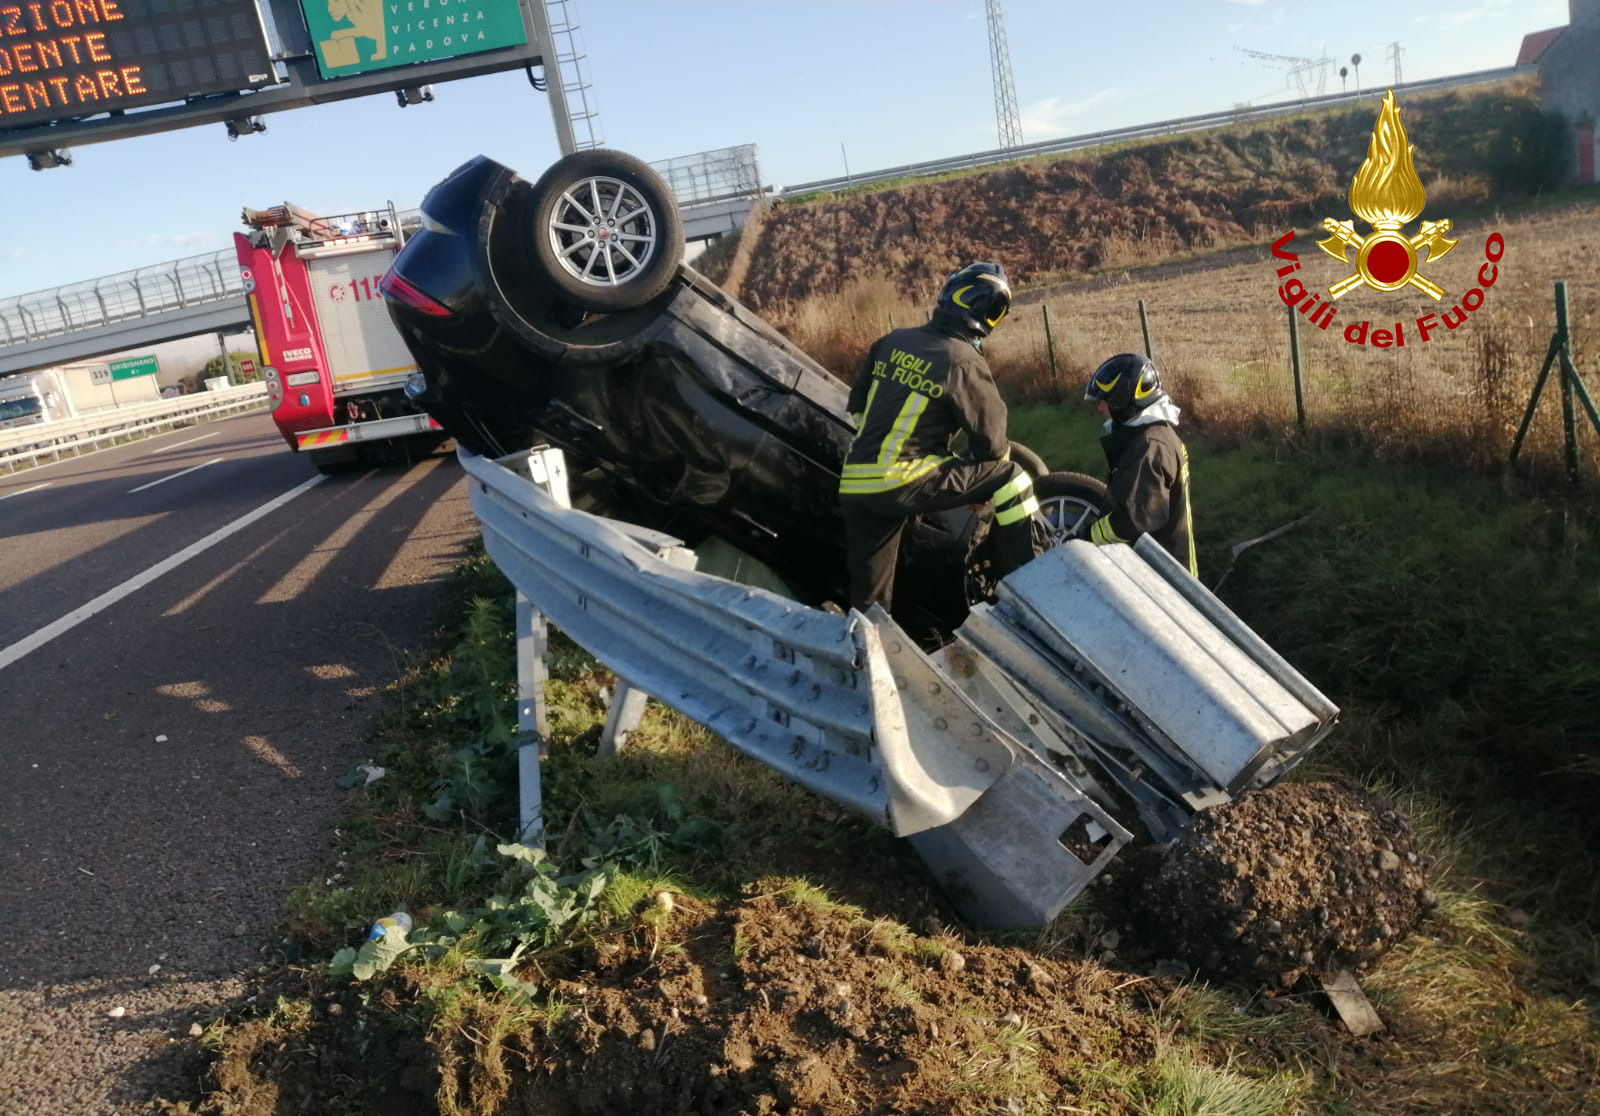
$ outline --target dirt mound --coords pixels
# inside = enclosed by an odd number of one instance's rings
[[[1129,1011],[1124,977],[1087,962],[1044,960],[1028,951],[910,933],[898,924],[865,918],[851,909],[770,894],[717,911],[680,911],[669,932],[681,948],[655,951],[648,942],[612,943],[595,951],[592,973],[556,984],[556,995],[583,1006],[565,1022],[529,1037],[528,1073],[513,1091],[523,1110],[559,1116],[611,1113],[803,1113],[814,1116],[1035,1110],[1042,1097],[1065,1091],[1108,1040],[1129,1057],[1154,1045],[1145,1016]]]
[[[1180,841],[1145,864],[1126,862],[1118,884],[1038,937],[978,940],[919,912],[911,929],[874,904],[871,915],[792,877],[759,879],[741,897],[711,902],[660,894],[594,938],[539,954],[514,974],[532,997],[520,1000],[475,983],[450,966],[399,966],[371,985],[303,969],[275,972],[229,1021],[199,1097],[157,1109],[172,1116],[253,1116],[302,1109],[411,1113],[678,1116],[918,1116],[1004,1113],[1043,1116],[1064,1101],[1111,1116],[1149,1112],[1141,1097],[1201,1087],[1257,1088],[1227,1068],[1205,1068],[1199,1045],[1175,1046],[1185,1007],[1207,1003],[1171,958],[1184,957],[1204,975],[1278,987],[1319,969],[1357,965],[1404,937],[1426,903],[1421,858],[1405,819],[1362,791],[1322,783],[1276,787],[1198,816]],[[895,893],[895,871],[875,877],[883,894]],[[1307,1007],[1300,1026],[1332,1026]],[[1230,1066],[1239,1051],[1229,1045],[1216,1058]]]
[[[1409,822],[1394,809],[1362,790],[1326,783],[1278,785],[1198,814],[1141,885],[1141,912],[1165,948],[1210,976],[1269,987],[1289,987],[1305,976],[1368,964],[1407,935],[1435,900],[1423,881],[1428,862],[1419,852]]]

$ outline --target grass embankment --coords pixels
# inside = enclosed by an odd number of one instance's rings
[[[1490,485],[1445,474],[1399,473],[1294,447],[1234,450],[1194,441],[1196,512],[1207,584],[1227,569],[1231,546],[1311,513],[1305,525],[1239,554],[1221,595],[1347,711],[1314,763],[1317,774],[1347,774],[1393,795],[1420,825],[1437,867],[1438,912],[1363,978],[1392,1029],[1377,1041],[1350,1040],[1308,1001],[1181,980],[1137,961],[1107,958],[1098,913],[1084,902],[1041,935],[988,937],[931,928],[927,879],[901,844],[787,784],[672,713],[654,707],[620,759],[594,758],[610,675],[557,639],[545,781],[550,859],[499,849],[516,827],[513,650],[509,588],[481,557],[463,569],[443,655],[408,676],[374,739],[387,774],[359,791],[327,874],[290,897],[290,923],[309,949],[305,966],[277,976],[275,990],[210,1030],[212,1092],[197,1107],[218,1113],[288,1111],[304,1097],[323,1112],[601,1112],[625,1090],[638,1114],[680,1110],[650,1083],[716,1080],[717,1111],[1199,1114],[1286,1113],[1592,1112],[1600,1033],[1588,1000],[1600,986],[1594,866],[1594,734],[1587,723],[1600,633],[1600,563],[1575,510],[1505,498]],[[1017,408],[1013,431],[1057,467],[1096,472],[1093,419],[1074,407]],[[416,948],[368,980],[328,974],[327,962],[393,908],[417,914]]]
[[[1200,133],[1032,159],[971,172],[774,205],[756,242],[740,297],[764,314],[781,319],[789,309],[848,290],[857,283],[883,281],[925,303],[954,268],[973,259],[1002,260],[1016,283],[1030,289],[1111,268],[1164,259],[1178,253],[1269,241],[1290,227],[1316,227],[1326,215],[1348,216],[1346,190],[1368,147],[1377,111],[1374,102]],[[1538,107],[1536,81],[1520,80],[1501,85],[1402,99],[1403,119],[1431,212],[1448,213],[1549,188],[1557,163],[1559,136]]]

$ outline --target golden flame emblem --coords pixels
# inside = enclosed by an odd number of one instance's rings
[[[1329,217],[1321,223],[1331,238],[1317,243],[1322,250],[1348,264],[1347,248],[1355,249],[1355,273],[1329,286],[1329,294],[1336,299],[1362,284],[1381,291],[1395,291],[1412,284],[1438,302],[1446,291],[1418,273],[1420,250],[1427,248],[1427,263],[1439,259],[1458,243],[1445,237],[1452,227],[1451,220],[1424,221],[1415,237],[1405,237],[1400,228],[1421,215],[1426,197],[1412,160],[1412,150],[1400,119],[1400,112],[1391,89],[1385,94],[1366,157],[1352,181],[1347,197],[1352,211],[1375,229],[1366,237],[1357,236],[1352,221],[1337,222]]]

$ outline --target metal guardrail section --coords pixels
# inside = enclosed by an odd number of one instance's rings
[[[783,187],[782,195],[790,196],[833,191],[900,178],[911,178],[994,165],[1038,156],[1066,152],[1120,142],[1173,135],[1344,105],[1380,97],[1387,88],[1401,95],[1504,80],[1538,71],[1536,66],[1512,66],[1374,88],[1353,93],[1340,93],[1269,105],[1209,113],[997,149],[798,184]]]
[[[80,454],[84,449],[173,426],[181,422],[259,406],[268,399],[264,383],[232,386],[161,401],[131,405],[73,418],[0,431],[0,465],[13,472],[22,464],[34,465],[42,458],[58,459],[66,453]]]
[[[674,539],[561,506],[527,475],[529,452],[493,462],[459,450],[489,555],[533,606],[630,685],[663,701],[792,780],[908,838],[966,918],[985,926],[1040,926],[1082,890],[1132,836],[1116,817],[1131,804],[1154,837],[1169,838],[1195,811],[1282,775],[1331,728],[1338,711],[1154,544],[1098,548],[1079,541],[1051,551],[1004,580],[997,603],[977,606],[940,661],[923,653],[881,608],[840,617],[688,568]]]
[[[473,481],[471,498],[491,558],[535,608],[632,686],[673,707],[792,780],[875,821],[897,835],[910,836],[955,903],[976,923],[1001,926],[1037,925],[1049,920],[1097,874],[1132,835],[1048,763],[1001,733],[881,610],[841,618],[767,592],[687,569],[657,556],[664,537],[561,506],[513,468],[526,454],[497,463],[457,450]],[[1059,836],[1075,823],[1099,835],[1085,859],[1063,846]]]
[[[958,683],[1014,736],[1039,753],[1057,757],[1079,781],[1111,802],[1113,788],[1132,801],[1147,831],[1158,841],[1170,839],[1195,811],[1275,781],[1294,767],[1333,727],[1340,711],[1152,540],[1142,537],[1134,548],[1069,541],[1015,572],[1001,583],[996,604],[976,606],[947,655]]]

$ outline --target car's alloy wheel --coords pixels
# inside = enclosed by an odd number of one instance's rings
[[[564,299],[583,311],[613,313],[645,304],[666,289],[683,255],[682,221],[674,198],[658,174],[645,162],[617,151],[595,149],[572,154],[555,163],[534,186],[536,204],[531,235],[540,270]]]
[[[1057,546],[1071,539],[1085,537],[1106,491],[1106,485],[1096,478],[1072,472],[1053,472],[1035,479],[1034,492],[1041,508],[1037,519],[1045,526],[1049,547]]]
[[[659,233],[655,214],[639,192],[620,180],[607,177],[587,178],[562,191],[547,227],[552,252],[566,273],[587,286],[619,286],[642,275],[658,248]]]

